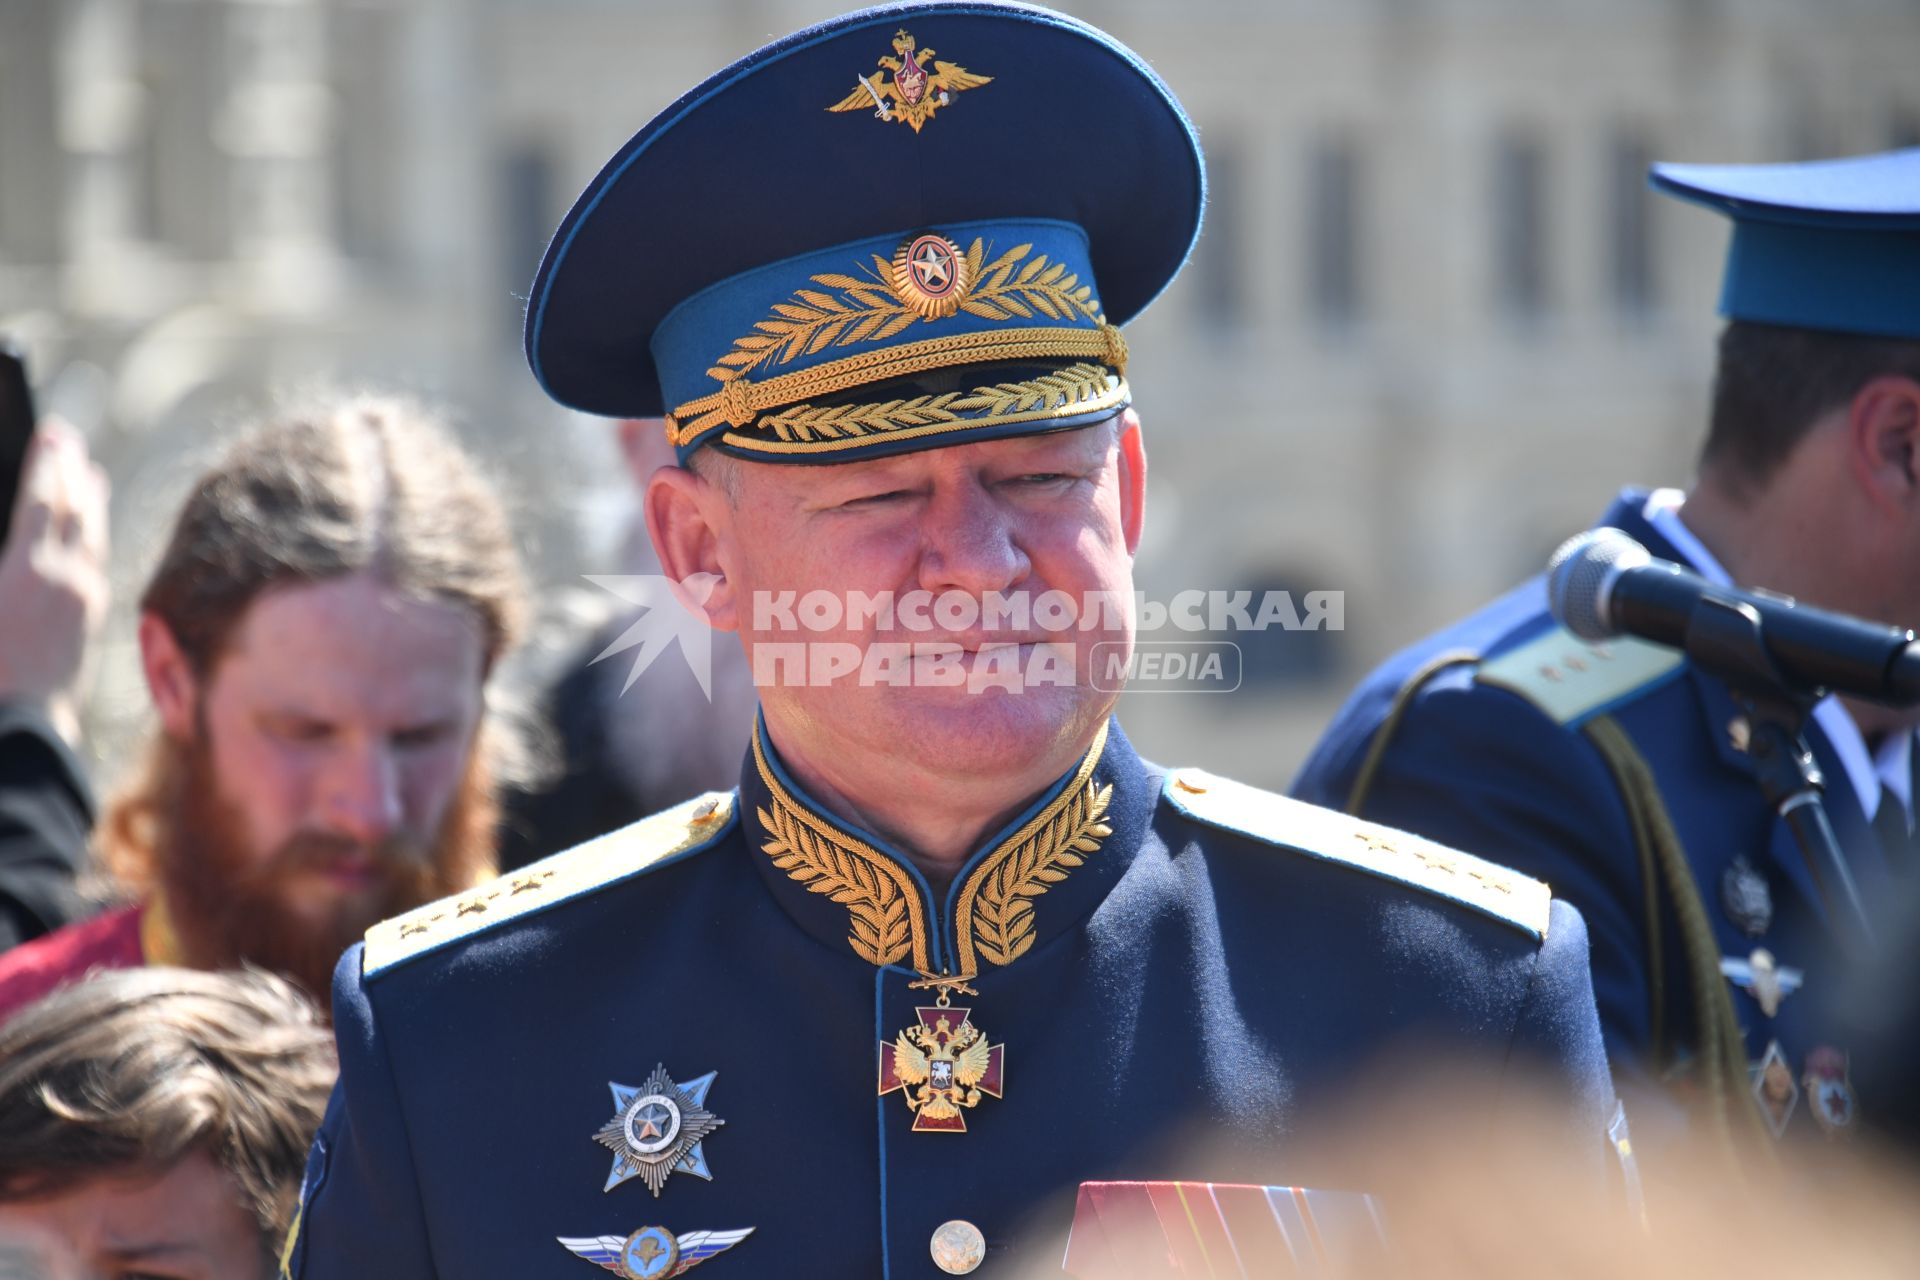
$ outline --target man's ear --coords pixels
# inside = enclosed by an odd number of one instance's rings
[[[151,698],[164,731],[177,741],[189,741],[196,731],[195,718],[200,696],[199,684],[192,667],[169,626],[156,614],[144,611],[139,618],[137,633],[142,668]]]
[[[738,603],[727,562],[733,515],[728,499],[718,486],[684,467],[668,466],[651,473],[644,496],[644,510],[648,531],[663,570],[682,604],[702,616],[717,630],[730,631],[738,629]]]
[[[1905,376],[1885,375],[1872,379],[1855,394],[1848,408],[1848,434],[1854,471],[1870,500],[1886,511],[1920,517],[1920,383]]]
[[[1127,408],[1120,418],[1119,455],[1121,514],[1123,531],[1128,554],[1135,554],[1141,539],[1144,522],[1147,464],[1140,418],[1132,408]]]

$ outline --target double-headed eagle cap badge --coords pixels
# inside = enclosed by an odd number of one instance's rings
[[[892,47],[899,56],[883,56],[878,59],[879,70],[857,78],[855,90],[827,110],[837,112],[871,109],[879,120],[908,123],[916,135],[940,108],[950,104],[959,93],[990,83],[992,77],[975,74],[954,63],[936,60],[933,48],[917,49],[915,38],[902,28],[893,36]]]

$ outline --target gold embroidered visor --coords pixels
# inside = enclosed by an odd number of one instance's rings
[[[1086,236],[1073,224],[1048,220],[1002,220],[892,234],[778,262],[723,281],[675,307],[655,331],[651,348],[668,405],[667,430],[682,462],[702,445],[766,461],[838,461],[972,440],[1085,426],[1110,416],[1128,405],[1125,340],[1101,310],[1091,273]]]

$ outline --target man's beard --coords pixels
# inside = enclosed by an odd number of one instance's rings
[[[331,975],[341,954],[374,923],[472,885],[495,871],[495,830],[498,808],[481,744],[475,744],[465,773],[430,846],[410,835],[395,835],[368,851],[351,839],[310,830],[297,832],[263,860],[250,848],[238,810],[224,796],[203,731],[189,744],[160,736],[148,783],[151,806],[151,881],[163,900],[185,963],[200,969],[232,969],[244,963],[279,973],[304,989],[325,1012],[330,1006]],[[371,884],[337,899],[322,918],[295,909],[290,902],[299,882],[340,859],[366,857],[374,864]]]

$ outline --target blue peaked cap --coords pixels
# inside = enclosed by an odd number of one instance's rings
[[[1734,222],[1720,305],[1721,314],[1737,320],[1884,337],[1920,339],[1920,147],[1885,153],[1802,163],[1759,165],[1656,164],[1649,179],[1655,189],[1728,215]]]
[[[748,55],[684,95],[633,136],[583,192],[554,235],[531,289],[524,341],[535,379],[559,403],[608,417],[664,417],[682,461],[701,446],[767,461],[825,462],[1089,424],[1128,404],[1122,325],[1142,311],[1178,273],[1198,235],[1204,201],[1204,168],[1195,132],[1172,93],[1139,57],[1102,32],[1064,15],[1020,4],[922,2],[866,9],[806,29]]]

